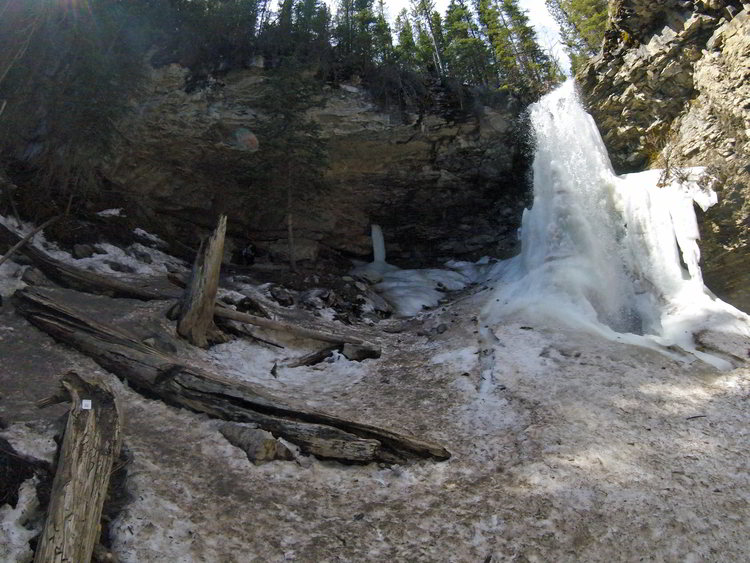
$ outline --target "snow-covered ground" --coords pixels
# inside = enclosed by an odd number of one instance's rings
[[[127,481],[130,500],[112,526],[113,550],[122,561],[353,561],[398,560],[421,561],[533,560],[544,561],[611,561],[639,559],[661,561],[745,560],[749,555],[745,539],[750,531],[750,477],[748,473],[750,371],[745,367],[723,373],[699,361],[684,364],[655,351],[577,333],[564,326],[541,326],[519,317],[493,329],[494,344],[480,337],[476,314],[491,293],[488,289],[412,321],[388,321],[369,330],[384,349],[383,358],[356,363],[340,357],[310,368],[279,368],[275,378],[269,374],[273,363],[304,352],[236,341],[195,356],[228,376],[249,380],[331,413],[392,428],[440,442],[454,454],[446,463],[420,462],[405,466],[349,466],[302,457],[295,461],[253,465],[217,431],[220,422],[146,399],[110,377],[125,409],[125,442],[130,458]],[[68,367],[104,373],[90,360],[56,344],[7,310],[0,318],[18,340],[1,339],[3,393],[21,397],[0,403],[4,419],[45,416],[29,410],[32,398],[46,395],[58,375]],[[44,451],[50,434],[41,423],[18,430],[24,418],[0,434],[29,451]],[[40,351],[50,364],[29,362],[24,346]],[[407,322],[410,330],[401,333],[391,332]]]

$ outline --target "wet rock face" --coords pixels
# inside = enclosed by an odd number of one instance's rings
[[[718,204],[700,217],[706,284],[721,297],[746,310],[750,310],[750,254],[748,250],[750,233],[750,111],[750,7],[737,1],[655,2],[624,0],[618,2],[602,54],[583,69],[578,77],[590,109],[601,131],[617,172],[627,172],[653,167],[707,166],[717,179]]]
[[[365,258],[370,255],[369,225],[374,222],[383,225],[389,261],[416,264],[433,264],[442,258],[475,258],[485,253],[501,254],[513,247],[521,209],[518,202],[526,190],[525,170],[530,162],[523,150],[526,143],[519,108],[510,102],[501,110],[489,108],[457,116],[436,114],[392,114],[377,108],[363,89],[350,85],[324,90],[322,107],[310,111],[328,144],[329,166],[325,175],[326,190],[311,195],[300,185],[300,199],[294,219],[297,258],[314,260],[326,251]],[[264,139],[254,137],[254,126],[263,116],[256,103],[267,76],[257,69],[238,71],[186,93],[187,69],[174,65],[151,71],[151,77],[129,115],[118,124],[118,139],[112,160],[105,165],[104,176],[138,202],[139,212],[164,239],[193,240],[214,224],[219,213],[229,214],[229,234],[240,246],[252,241],[261,254],[282,258],[287,251],[284,201],[258,184],[253,166],[263,151]]]

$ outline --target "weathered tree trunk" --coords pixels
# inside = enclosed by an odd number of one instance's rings
[[[100,520],[114,461],[119,455],[121,444],[121,422],[115,399],[111,390],[102,381],[88,381],[72,371],[63,375],[62,384],[73,402],[68,417],[56,473],[54,478],[49,507],[44,527],[35,555],[35,563],[62,562],[89,562],[100,537]]]
[[[370,461],[399,462],[415,458],[447,459],[451,455],[443,447],[395,432],[315,411],[305,406],[275,397],[262,388],[224,378],[197,367],[189,365],[146,344],[126,331],[100,323],[63,304],[64,290],[25,289],[17,293],[17,309],[41,330],[89,355],[103,367],[126,380],[133,388],[160,398],[168,403],[225,420],[254,423],[277,436],[299,445],[304,452],[337,460],[361,462]]]
[[[226,216],[221,216],[217,228],[198,254],[194,263],[191,278],[188,284],[181,306],[176,331],[194,345],[201,347],[205,347],[211,342],[222,340],[222,333],[214,323],[213,318],[222,260],[227,221]]]
[[[252,315],[221,307],[217,307],[214,311],[215,316],[250,324],[264,328],[288,333],[300,337],[338,344],[351,344],[369,353],[366,357],[375,358],[380,357],[381,351],[379,347],[355,336],[341,333],[330,333],[316,329],[312,329],[296,325],[289,322],[269,319]]]
[[[33,239],[36,234],[51,224],[60,219],[60,214],[46,221],[34,229],[10,248],[2,258],[0,258],[0,265],[1,265],[26,244]]]
[[[87,292],[118,297],[134,298],[141,300],[161,300],[174,298],[178,295],[144,286],[139,286],[119,280],[110,276],[101,275],[72,266],[55,259],[32,245],[27,244],[18,248],[46,275],[54,281],[64,286]],[[20,236],[0,224],[0,239],[10,245],[15,245],[23,240]]]

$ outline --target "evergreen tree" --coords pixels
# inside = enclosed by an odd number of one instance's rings
[[[562,38],[572,62],[573,71],[580,67],[586,59],[597,53],[601,46],[607,22],[608,6],[606,0],[545,0],[549,11],[560,26]]]
[[[377,9],[377,13],[375,23],[373,27],[373,40],[375,60],[379,63],[392,63],[394,56],[391,30],[386,16],[386,12],[384,0],[379,0]]]
[[[476,8],[483,33],[490,47],[496,75],[498,82],[518,91],[522,90],[523,80],[515,46],[512,39],[510,28],[506,24],[504,15],[495,0],[476,0]]]
[[[395,21],[395,32],[397,37],[398,43],[395,49],[396,58],[402,68],[411,70],[416,69],[417,49],[410,17],[406,9],[402,9]]]
[[[473,20],[471,12],[464,0],[451,0],[446,12],[444,28],[444,35],[445,45],[444,56],[447,74],[462,83],[479,84],[487,85],[491,78],[490,73],[490,59],[486,44],[480,38],[478,28]]]
[[[434,9],[434,0],[412,0],[412,7],[413,13],[420,30],[420,45],[426,46],[428,39],[432,49],[432,57],[437,74],[440,76],[444,75],[441,39],[442,31],[440,18]],[[424,52],[422,58],[426,58]]]
[[[304,209],[304,200],[324,187],[323,173],[327,165],[327,149],[325,141],[321,136],[319,124],[307,116],[308,110],[320,104],[319,84],[304,73],[296,61],[291,58],[284,61],[267,80],[262,97],[257,102],[267,119],[256,128],[257,135],[261,141],[261,149],[258,153],[256,179],[262,179],[267,188],[268,201],[283,203],[277,207],[285,210],[291,269],[296,270],[294,236],[294,217]]]
[[[505,15],[506,23],[510,28],[514,51],[522,69],[527,88],[534,96],[538,96],[548,91],[550,87],[560,81],[559,72],[554,63],[546,53],[542,50],[537,41],[535,32],[525,12],[521,9],[517,0],[502,0],[502,11]]]

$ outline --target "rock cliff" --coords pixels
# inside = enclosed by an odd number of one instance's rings
[[[719,204],[700,217],[706,284],[721,297],[746,310],[750,310],[750,218],[750,11],[750,5],[737,1],[676,1],[620,0],[610,4],[610,23],[602,53],[580,72],[578,78],[591,112],[597,121],[615,167],[620,172],[663,167],[675,171],[684,166],[707,166],[716,180]]]
[[[329,164],[325,177],[327,189],[314,195],[297,190],[301,201],[295,217],[298,258],[314,259],[322,253],[366,258],[370,254],[369,225],[373,222],[383,225],[390,261],[425,265],[450,257],[476,258],[483,253],[502,254],[514,244],[527,163],[522,150],[525,143],[517,104],[508,99],[499,110],[481,106],[470,112],[394,113],[378,108],[359,85],[348,84],[324,88],[321,106],[310,111],[328,144]],[[259,148],[242,146],[233,135],[239,130],[247,134],[263,117],[256,103],[267,75],[262,69],[234,71],[199,88],[186,89],[187,69],[176,65],[150,70],[150,77],[132,105],[132,111],[117,124],[118,138],[112,159],[103,165],[103,175],[131,199],[136,213],[164,237],[194,240],[197,233],[212,227],[219,213],[228,213],[230,233],[238,246],[249,242],[281,259],[286,251],[285,206],[258,184],[250,168],[264,149],[264,138],[258,138]]]

